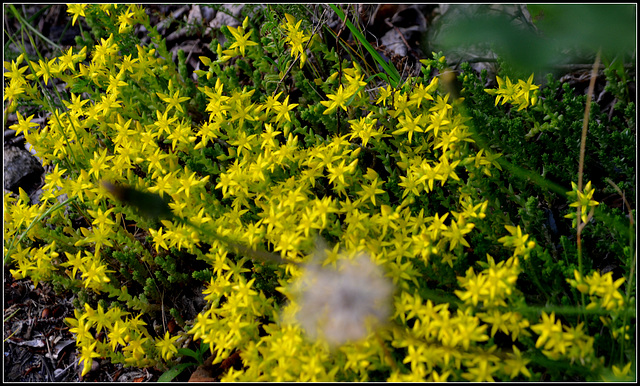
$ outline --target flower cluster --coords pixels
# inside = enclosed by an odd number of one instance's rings
[[[360,68],[356,62],[353,62],[353,68],[346,68],[344,71],[343,81],[346,87],[341,84],[335,92],[331,93],[327,93],[326,97],[330,100],[328,101],[321,101],[320,103],[327,108],[322,114],[331,114],[335,113],[338,107],[346,111],[349,104],[355,106],[358,102],[353,103],[353,98],[357,96],[361,99],[363,96],[362,89],[366,84],[363,79],[364,77]]]
[[[300,57],[300,68],[302,68],[307,61],[306,46],[311,39],[311,35],[305,32],[301,27],[302,20],[296,21],[294,17],[289,14],[284,14],[287,22],[282,25],[283,29],[287,32],[286,41],[289,45],[291,50],[291,56],[295,58]]]
[[[553,312],[549,315],[543,311],[542,314],[542,321],[538,324],[532,325],[531,329],[539,335],[535,347],[538,348],[543,347],[542,353],[551,359],[558,359],[563,357],[584,362],[590,361],[593,356],[594,350],[593,344],[594,338],[586,334],[584,327],[584,323],[580,323],[575,327],[569,327],[562,324],[560,320],[556,320]]]
[[[76,343],[80,350],[79,363],[83,364],[82,376],[90,370],[93,358],[107,356],[114,360],[141,367],[153,366],[156,362],[148,353],[153,350],[153,340],[145,327],[146,323],[140,319],[142,313],[133,318],[130,313],[117,307],[109,308],[106,313],[101,304],[95,310],[86,302],[83,310],[74,310],[74,317],[65,319],[70,327],[70,331],[76,335]],[[165,335],[165,339],[160,339],[156,345],[160,350],[163,357],[168,359],[178,351],[173,343],[178,337],[170,338]],[[105,341],[96,340],[93,333],[98,334],[103,333],[109,338]]]
[[[528,259],[530,253],[536,245],[535,241],[531,240],[527,241],[530,235],[526,234],[523,234],[521,229],[519,225],[515,227],[509,225],[505,225],[505,227],[510,234],[510,236],[504,236],[498,239],[498,242],[502,242],[505,247],[515,247],[514,256],[522,256],[525,260]]]
[[[234,40],[227,50],[223,50],[221,45],[218,43],[217,52],[220,62],[225,62],[234,57],[240,55],[243,57],[245,56],[247,47],[256,46],[259,44],[249,39],[251,39],[252,29],[245,33],[246,28],[249,26],[249,20],[246,16],[241,26],[235,27],[227,26],[228,29]]]
[[[496,77],[498,84],[498,89],[485,89],[486,92],[496,96],[495,102],[496,106],[502,98],[502,104],[510,103],[518,106],[518,110],[522,110],[530,106],[536,105],[538,98],[538,85],[533,84],[533,73],[526,81],[520,80],[516,83],[512,83],[508,76],[503,79],[499,76]]]
[[[46,85],[65,85],[68,98],[52,112],[42,128],[32,122],[33,116],[17,112],[15,130],[23,134],[46,165],[53,165],[39,202],[30,207],[25,193],[18,198],[5,194],[5,241],[5,252],[17,267],[11,271],[16,278],[29,277],[37,282],[57,279],[78,292],[91,294],[68,322],[76,336],[85,375],[94,358],[103,357],[132,366],[171,365],[180,337],[166,331],[147,331],[140,317],[154,312],[164,290],[176,282],[203,281],[206,307],[182,326],[186,334],[210,346],[216,364],[239,350],[244,367],[226,371],[223,381],[327,381],[376,379],[425,381],[458,380],[485,381],[531,378],[531,349],[523,350],[531,331],[540,334],[537,344],[550,358],[591,358],[593,342],[581,324],[574,328],[556,323],[553,314],[536,325],[512,307],[525,301],[516,288],[517,279],[536,244],[519,226],[504,225],[510,235],[499,238],[483,233],[498,221],[490,215],[501,211],[480,188],[486,179],[500,174],[499,154],[476,146],[468,121],[435,76],[410,77],[400,88],[376,84],[359,63],[339,62],[322,43],[313,49],[324,54],[326,74],[308,82],[302,69],[291,67],[291,79],[301,93],[267,92],[275,76],[255,70],[271,66],[268,48],[281,35],[278,60],[300,56],[300,67],[317,59],[304,53],[312,35],[289,13],[277,25],[280,30],[258,42],[247,17],[240,26],[227,28],[231,38],[217,49],[217,59],[203,57],[197,84],[180,76],[158,36],[149,45],[133,44],[123,36],[138,22],[154,35],[145,13],[138,6],[70,6],[73,23],[89,14],[109,20],[111,29],[92,46],[70,50],[51,60],[30,61],[25,54],[6,64],[5,101],[13,109],[25,101],[45,106]],[[507,77],[507,85],[499,78],[498,99],[526,106],[535,102],[533,79],[513,85]],[[616,283],[597,282],[590,275],[584,285],[603,307],[619,307]],[[491,238],[496,257],[472,250],[482,237]],[[180,272],[180,256],[207,267],[197,272]],[[317,238],[329,239],[335,246],[313,254]],[[263,252],[280,256],[276,266],[259,258]],[[503,333],[512,341],[498,346],[496,336]],[[153,215],[156,202],[162,206],[164,217]],[[386,327],[369,333],[367,322]],[[466,264],[472,257],[481,267],[480,271]],[[247,247],[241,252],[222,239]],[[446,67],[443,56],[431,64]],[[60,211],[66,196],[71,205]],[[96,309],[89,303],[100,298]]]
[[[479,274],[475,274],[472,267],[469,268],[464,278],[459,278],[460,285],[466,291],[456,291],[456,293],[465,303],[477,306],[480,302],[485,307],[494,308],[500,306],[506,306],[505,299],[512,294],[520,270],[518,257],[512,257],[497,264],[491,256],[487,255],[489,267]]]
[[[602,275],[598,272],[594,272],[590,275],[584,277],[575,269],[574,274],[575,279],[566,279],[571,286],[577,289],[581,292],[590,296],[591,302],[586,308],[589,309],[603,308],[607,310],[620,310],[624,307],[625,303],[623,295],[619,292],[618,288],[625,282],[624,276],[614,281],[612,271]]]

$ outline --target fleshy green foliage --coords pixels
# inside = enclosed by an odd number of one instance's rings
[[[238,350],[244,367],[223,373],[223,380],[260,381],[564,380],[573,375],[597,381],[609,371],[621,378],[629,376],[634,359],[629,337],[635,330],[635,294],[628,289],[634,245],[619,234],[607,234],[599,220],[624,215],[597,208],[584,237],[596,246],[586,252],[589,264],[578,264],[567,213],[599,199],[588,186],[568,199],[507,174],[500,162],[504,158],[568,187],[576,180],[578,121],[585,102],[549,79],[536,101],[524,89],[534,90],[533,79],[513,81],[521,88],[505,94],[506,79],[495,92],[521,109],[497,104],[468,66],[461,76],[464,101],[449,94],[446,58],[440,54],[423,61],[422,77],[406,79],[399,89],[385,83],[356,61],[342,60],[310,23],[297,19],[305,13],[265,12],[263,25],[246,17],[238,27],[222,27],[227,43],[213,43],[214,58],[203,57],[196,84],[186,71],[184,53],[179,53],[176,66],[142,8],[124,5],[72,5],[70,15],[86,18],[96,41],[54,59],[37,61],[24,55],[5,65],[6,110],[17,109],[18,123],[11,128],[23,134],[45,164],[54,165],[39,203],[29,207],[27,194],[4,196],[6,254],[14,277],[53,282],[78,294],[74,318],[66,319],[76,338],[84,375],[98,356],[133,366],[173,367],[177,356],[190,355],[198,347],[209,347],[217,364]],[[381,328],[354,342],[347,338],[363,335],[364,316],[355,314],[349,287],[374,297],[366,286],[388,280],[394,287],[389,316]],[[607,176],[628,192],[636,188],[629,176],[595,173],[595,163],[609,154],[604,150],[587,159],[586,178],[598,192]],[[360,264],[368,270],[339,285],[326,285],[330,270],[358,256],[371,259]],[[595,257],[603,247],[626,264],[624,278],[598,272]],[[594,137],[630,139],[630,127],[615,127],[593,118],[589,128]],[[26,100],[52,112],[44,128],[38,128],[19,110]],[[323,330],[326,338],[348,342],[335,347],[301,327],[329,322],[347,327],[339,331]],[[166,309],[185,331],[174,335],[150,327],[164,315]],[[178,301],[179,292],[202,287],[207,308]],[[46,84],[68,84],[56,109],[45,102]],[[135,23],[142,23],[153,37],[149,45],[141,45],[127,30]],[[309,299],[326,299],[330,314],[298,313],[313,307]],[[291,285],[305,278],[316,278],[297,295]],[[179,350],[180,335],[190,335],[197,345]],[[64,194],[74,199],[66,209],[55,205]],[[627,106],[617,124],[633,122]],[[568,210],[554,214],[560,200]],[[385,277],[369,280],[379,268]]]
[[[566,82],[561,88],[558,81],[549,76],[545,87],[541,91],[538,104],[519,113],[513,108],[491,110],[488,106],[493,100],[480,90],[484,80],[471,75],[469,66],[461,77],[465,89],[470,113],[477,125],[484,128],[482,133],[489,144],[502,152],[504,158],[569,189],[578,178],[576,162],[578,158],[585,97],[575,95]],[[626,107],[614,108],[610,121],[607,113],[598,111],[598,104],[593,104],[589,123],[584,180],[592,182],[599,192],[595,197],[598,201],[617,192],[607,183],[606,177],[613,181],[631,198],[635,195],[635,172],[633,164],[623,160],[635,159],[635,130],[633,120],[624,119]],[[504,204],[511,202],[515,204],[507,213],[516,218],[521,218],[527,232],[539,240],[546,238],[558,247],[557,242],[560,234],[568,234],[567,229],[572,224],[562,218],[569,213],[575,213],[575,208],[561,205],[567,199],[542,187],[516,179],[510,179],[507,186],[512,186],[500,200]],[[625,253],[617,241],[627,239],[626,233],[611,235],[609,230],[597,234],[592,226],[586,240],[616,240],[612,243],[603,243],[595,248],[586,250],[587,260],[597,261],[599,256],[610,254],[617,256],[624,262]],[[537,210],[521,210],[526,208],[524,197],[535,200]],[[605,267],[595,265],[599,270]],[[610,211],[609,207],[602,210]]]

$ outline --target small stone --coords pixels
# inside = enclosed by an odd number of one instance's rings
[[[34,156],[24,149],[19,147],[10,146],[4,148],[4,188],[14,193],[19,194],[19,188],[22,187],[29,196],[40,188],[41,179],[44,169],[38,160]]]

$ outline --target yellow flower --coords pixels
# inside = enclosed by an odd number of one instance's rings
[[[160,111],[156,111],[157,118],[155,123],[154,121],[154,126],[157,126],[158,128],[159,135],[162,135],[163,131],[170,135],[173,130],[170,126],[174,122],[179,118],[176,117],[168,118],[168,108],[164,113],[160,113]]]
[[[496,95],[495,104],[496,106],[502,98],[502,104],[508,103],[517,104],[519,111],[531,105],[536,105],[538,98],[537,90],[539,86],[533,84],[533,80],[534,74],[531,74],[527,81],[520,80],[516,83],[512,83],[508,76],[505,81],[499,76],[496,78],[498,83],[498,89],[485,89],[485,92],[491,95]]]
[[[311,36],[300,29],[302,20],[296,22],[292,15],[288,14],[285,14],[285,18],[287,19],[287,23],[283,23],[283,27],[287,30],[286,42],[291,46],[291,56],[296,57],[300,54],[300,68],[302,68],[307,58],[305,51],[306,44],[311,38]]]
[[[123,349],[126,357],[125,362],[133,364],[142,359],[145,352],[143,345],[150,338],[138,336],[136,338],[132,337],[128,345]]]
[[[472,382],[495,382],[492,376],[493,372],[494,374],[501,367],[492,365],[488,360],[484,359],[477,361],[476,367],[469,368],[468,372],[462,374],[462,377]]]
[[[399,118],[400,128],[392,132],[393,135],[396,135],[407,132],[408,134],[409,141],[411,141],[414,132],[422,132],[426,131],[419,125],[423,114],[419,114],[415,119],[411,116],[411,113],[407,111],[405,115]]]
[[[128,328],[127,324],[122,322],[121,320],[116,320],[111,328],[111,332],[108,335],[112,351],[113,350],[114,352],[118,344],[125,346],[126,344],[125,339]]]
[[[100,174],[108,170],[109,165],[106,163],[115,157],[107,154],[107,148],[103,148],[100,154],[94,151],[94,157],[90,161],[91,167],[89,172],[89,176],[94,175],[96,180],[100,180]]]
[[[197,137],[193,133],[191,126],[181,119],[178,123],[170,133],[167,138],[167,139],[172,141],[172,150],[175,150],[177,144],[179,150],[184,150],[188,148],[195,141]]]
[[[531,329],[539,335],[535,347],[538,348],[542,346],[546,343],[551,343],[562,340],[562,325],[560,321],[555,321],[555,314],[553,311],[549,316],[546,312],[542,311],[542,323],[531,326]]]
[[[506,373],[508,373],[511,379],[513,379],[519,375],[520,373],[524,375],[528,378],[531,378],[532,374],[530,372],[526,367],[527,363],[531,360],[523,358],[519,349],[513,344],[513,352],[509,354],[509,359],[506,359],[504,368]]]
[[[10,126],[9,128],[16,131],[16,136],[22,133],[28,133],[33,128],[38,127],[37,123],[31,121],[35,115],[31,115],[25,118],[21,115],[19,111],[16,114],[18,119],[18,123]]]
[[[338,182],[343,185],[343,186],[347,184],[345,180],[345,174],[348,175],[354,172],[358,160],[356,159],[349,164],[350,165],[345,166],[346,161],[344,158],[339,165],[335,166],[332,165],[328,166],[329,176],[329,182],[337,185],[336,181],[335,183],[336,178]]]
[[[386,107],[386,103],[388,98],[393,95],[393,91],[391,87],[391,85],[387,85],[386,89],[381,87],[379,90],[379,97],[375,103],[379,105],[382,101],[382,105]]]
[[[618,366],[614,365],[612,367],[613,374],[616,379],[613,380],[628,381],[632,381],[634,378],[635,372],[631,372],[631,368],[632,362],[628,362],[621,370]]]
[[[595,189],[593,189],[591,185],[591,181],[589,181],[583,189],[582,191],[579,191],[577,186],[578,185],[571,181],[572,187],[572,191],[568,192],[567,191],[567,195],[575,200],[568,206],[575,207],[580,207],[581,219],[584,224],[589,220],[590,216],[587,214],[587,210],[596,206],[600,203],[592,199]],[[575,214],[569,214],[565,216],[567,218],[575,218]],[[575,228],[575,219],[574,219],[573,225]]]
[[[452,221],[450,225],[447,229],[442,232],[442,235],[448,239],[450,243],[450,251],[452,250],[459,244],[470,247],[469,243],[464,239],[464,235],[468,233],[472,230],[475,225],[472,223],[468,223],[456,221]]]
[[[522,80],[518,80],[519,91],[517,97],[521,101],[520,104],[519,110],[527,107],[529,103],[534,106],[538,98],[534,98],[531,94],[531,92],[539,88],[539,86],[533,84],[533,80],[534,74],[531,74],[526,82]]]
[[[383,136],[382,132],[375,129],[375,126],[377,122],[377,119],[372,119],[371,117],[373,113],[371,111],[366,117],[362,117],[358,120],[350,120],[349,123],[352,131],[350,137],[351,141],[352,140],[357,137],[362,140],[362,146],[366,147],[368,143],[371,138],[375,139],[375,138]]]
[[[164,102],[169,103],[165,111],[168,112],[175,107],[179,112],[184,112],[183,108],[181,103],[192,98],[186,96],[182,97],[180,95],[180,90],[176,90],[173,95],[169,95],[161,93],[156,93]],[[169,80],[168,88],[170,93],[171,93],[173,89],[172,80]]]
[[[57,57],[48,61],[46,60],[39,59],[38,63],[32,62],[31,63],[36,74],[39,78],[40,76],[44,78],[44,84],[47,85],[50,77],[54,77],[60,70],[59,65],[55,63],[58,59]]]
[[[320,101],[321,104],[328,108],[322,113],[325,115],[335,112],[338,107],[341,107],[345,111],[347,111],[346,103],[350,96],[345,91],[341,84],[335,94],[326,94],[327,98],[331,101]]]
[[[378,187],[383,183],[377,177],[372,180],[370,185],[361,185],[361,190],[356,193],[362,197],[358,199],[358,202],[365,202],[369,199],[374,206],[376,205],[376,195],[384,194],[386,192]]]
[[[135,21],[135,17],[134,13],[130,7],[118,16],[118,27],[119,25],[118,33],[122,34],[130,31]]]
[[[278,113],[275,119],[277,123],[283,122],[285,120],[291,123],[291,118],[289,112],[299,105],[297,103],[289,104],[289,95],[288,95],[283,102],[276,105],[272,108]]]
[[[412,372],[415,371],[416,367],[421,364],[427,361],[426,353],[427,347],[423,344],[418,344],[417,346],[412,344],[408,348],[408,355],[404,358],[403,363],[410,363]]]
[[[438,137],[438,132],[440,128],[450,123],[448,116],[448,109],[441,109],[443,110],[438,110],[431,112],[428,116],[429,124],[424,130],[424,132],[428,132],[432,130],[435,137]]]
[[[87,8],[88,4],[67,4],[68,10],[67,8],[67,13],[73,15],[72,23],[72,27],[74,25],[76,21],[79,16],[85,17],[85,9]]]
[[[458,159],[450,164],[449,161],[448,155],[444,154],[439,158],[440,162],[436,165],[435,172],[435,179],[441,181],[441,186],[444,186],[446,180],[450,177],[458,182],[460,180],[456,173],[455,174],[455,169],[462,160]]]
[[[586,277],[582,278],[578,271],[574,269],[574,274],[575,280],[571,279],[566,279],[570,284],[581,292],[589,294],[592,301],[587,307],[587,309],[601,307],[608,310],[621,309],[624,305],[624,298],[618,289],[625,281],[624,277],[619,278],[614,282],[612,278],[613,272],[608,272],[601,276],[597,271]]]
[[[511,81],[507,75],[506,79],[506,83],[501,77],[497,76],[498,87],[496,101],[496,106],[500,98],[502,98],[502,104],[512,101],[515,97],[517,93],[516,87]]]
[[[119,49],[118,45],[114,41],[114,37],[111,33],[106,40],[102,38],[100,39],[100,43],[94,46],[92,62],[93,63],[101,65],[105,65],[113,60],[112,55],[117,53]]]
[[[85,288],[91,288],[98,292],[102,287],[104,283],[108,283],[111,280],[107,277],[106,273],[115,271],[107,270],[107,266],[98,261],[92,261],[90,266],[87,266],[87,270],[82,275],[84,282]]]
[[[81,345],[81,353],[79,357],[78,363],[83,363],[83,369],[80,376],[86,375],[90,370],[93,362],[93,358],[101,356],[94,351],[98,342],[94,341],[93,343],[89,345],[85,344]]]
[[[413,89],[410,96],[408,104],[412,106],[414,105],[418,108],[420,108],[423,101],[433,101],[434,99],[431,94],[437,87],[439,79],[438,77],[433,77],[433,78],[429,85],[426,88],[422,83]]]
[[[157,340],[156,346],[160,351],[163,358],[168,361],[172,358],[174,354],[177,354],[178,350],[175,345],[175,341],[180,337],[178,335],[171,337],[168,331],[166,331],[164,338]]]
[[[103,212],[102,207],[97,209],[99,210],[95,211],[88,209],[87,212],[95,218],[91,224],[101,226],[106,226],[115,225],[115,222],[109,218],[109,214],[111,214],[116,208],[111,208]]]
[[[248,39],[250,39],[251,32],[244,33],[244,27],[240,26],[236,28],[228,26],[228,29],[236,41],[231,44],[230,49],[240,50],[239,51],[244,58],[245,54],[246,48],[250,46],[255,46],[259,44]],[[245,21],[249,20],[246,16]]]
[[[512,246],[515,247],[514,256],[520,255],[524,257],[525,261],[528,258],[531,251],[535,246],[535,241],[527,241],[530,235],[526,234],[523,234],[521,229],[519,225],[515,227],[509,225],[505,225],[505,229],[507,229],[512,236],[505,236],[497,240],[503,244],[503,245],[508,247]]]
[[[24,53],[19,55],[17,59],[14,61],[9,62],[5,61],[3,63],[5,69],[8,70],[4,74],[5,77],[18,80],[24,83],[23,74],[28,68],[28,66],[24,66],[20,68],[18,67],[24,60]]]

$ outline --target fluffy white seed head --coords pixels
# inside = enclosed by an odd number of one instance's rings
[[[295,318],[311,338],[323,338],[332,345],[340,345],[346,342],[358,340],[366,337],[372,329],[386,321],[390,313],[393,288],[391,282],[385,277],[381,268],[371,261],[370,257],[365,253],[361,253],[352,260],[339,259],[337,268],[323,267],[315,262],[307,265],[303,274],[294,285],[293,289],[299,306]]]

